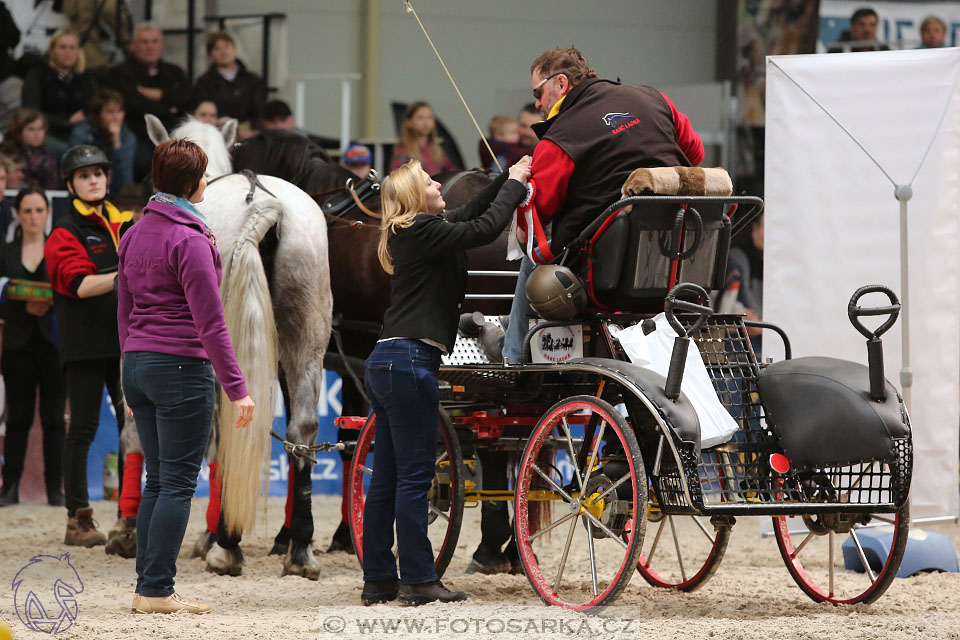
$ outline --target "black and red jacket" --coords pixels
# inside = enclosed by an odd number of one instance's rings
[[[542,225],[552,223],[551,251],[556,255],[609,205],[619,199],[622,185],[633,170],[640,167],[697,166],[704,158],[703,144],[685,115],[679,111],[665,95],[648,86],[626,86],[614,81],[593,78],[582,81],[564,97],[555,116],[532,126],[540,139],[533,156],[531,176],[536,185],[533,205]]]
[[[59,353],[62,363],[103,358],[120,357],[117,321],[117,296],[115,291],[80,299],[76,292],[85,276],[116,272],[118,263],[117,247],[122,234],[130,224],[133,215],[129,211],[121,212],[111,203],[104,201],[102,214],[75,198],[70,213],[58,219],[43,249],[53,291]]]

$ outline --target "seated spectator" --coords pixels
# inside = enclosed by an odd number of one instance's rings
[[[204,99],[195,99],[188,107],[187,114],[200,121],[216,126],[218,123],[218,111],[217,106],[212,100]]]
[[[11,188],[31,186],[39,186],[50,191],[61,188],[57,166],[57,157],[46,145],[47,126],[45,116],[36,109],[25,108],[17,111],[13,117],[5,139],[0,149],[0,153],[17,156],[23,160],[23,177],[20,185],[7,185]]]
[[[216,103],[218,114],[222,117],[229,117],[237,119],[243,128],[249,131],[258,129],[263,115],[265,90],[261,79],[247,70],[242,61],[237,58],[237,52],[234,39],[225,32],[213,32],[208,36],[206,48],[211,64],[209,69],[197,79],[195,86],[197,95]]]
[[[125,123],[125,113],[123,97],[119,92],[109,89],[97,91],[90,103],[87,118],[78,123],[72,130],[70,138],[70,146],[85,144],[93,145],[103,150],[113,164],[109,177],[109,189],[114,193],[133,181],[134,165],[137,140],[131,129]]]
[[[918,48],[939,48],[947,46],[945,42],[946,32],[946,25],[944,21],[932,15],[925,18],[921,24],[920,30],[922,42]]]
[[[13,57],[12,52],[20,42],[21,34],[15,21],[4,3],[0,1],[0,130],[5,130],[9,124],[10,117],[21,105],[22,83],[20,65]]]
[[[743,314],[748,321],[758,321],[762,319],[764,224],[763,215],[752,222],[749,234],[743,233],[735,238],[730,249],[724,287],[718,294],[717,313],[726,314]],[[755,352],[760,357],[762,329],[751,327],[746,330]]]
[[[499,174],[503,167],[510,166],[508,162],[512,150],[519,142],[519,122],[512,117],[498,114],[491,119],[488,126],[490,137],[478,142],[478,150],[481,160],[481,166],[485,169]],[[491,149],[495,157],[489,154]]]
[[[104,68],[122,61],[124,57],[124,52],[130,47],[133,18],[126,0],[62,0],[63,14],[67,17],[74,32],[82,35],[82,47],[88,70]]]
[[[158,117],[168,129],[172,129],[183,117],[185,108],[193,97],[192,89],[182,69],[161,59],[163,51],[163,36],[159,28],[149,23],[143,23],[136,28],[127,60],[111,69],[104,82],[123,94],[128,124],[138,139],[135,166],[135,179],[143,179],[150,171],[153,146],[147,134],[144,116],[149,113]]]
[[[357,144],[352,144],[345,151],[341,159],[343,166],[359,177],[366,178],[369,174],[372,168],[372,154],[369,148],[363,145]]]
[[[291,109],[287,103],[281,100],[271,100],[265,104],[262,121],[263,128],[288,131],[293,132],[303,132],[297,128],[295,119]]]
[[[847,51],[859,52],[867,51],[890,50],[888,46],[877,41],[877,35],[879,23],[878,13],[871,8],[860,8],[853,12],[850,21],[850,28],[842,33],[839,42],[828,49],[828,53],[839,53]]]
[[[21,103],[25,107],[37,109],[46,115],[48,128],[47,144],[58,157],[66,150],[71,128],[84,118],[84,111],[97,88],[91,75],[85,72],[85,61],[80,49],[79,39],[75,31],[65,30],[56,33],[50,40],[47,51],[47,65],[33,68],[25,76]]]
[[[6,183],[5,190],[15,191],[19,191],[23,180],[23,161],[22,157],[16,149],[0,145],[0,166],[4,166],[6,173]]]
[[[532,128],[533,125],[543,120],[542,116],[535,103],[527,103],[522,109],[517,118],[519,125],[519,144],[523,147],[528,149],[528,154],[532,154],[532,150],[537,144],[539,140]]]
[[[14,162],[6,156],[0,154],[0,241],[6,237],[7,230],[14,218],[13,209],[10,202],[3,196],[8,187],[8,179],[14,170]]]
[[[406,110],[400,136],[391,163],[391,170],[397,169],[413,159],[418,160],[424,171],[433,176],[443,172],[451,172],[460,170],[446,156],[437,139],[437,131],[434,112],[431,106],[426,101],[418,101],[409,105]]]

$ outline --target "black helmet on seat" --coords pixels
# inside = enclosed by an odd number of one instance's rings
[[[535,268],[526,283],[525,292],[531,307],[545,320],[565,320],[576,316],[587,303],[587,294],[581,281],[568,267],[557,265],[542,265]]]
[[[60,161],[59,168],[61,179],[65,182],[69,181],[75,171],[81,168],[93,166],[103,166],[106,170],[112,166],[110,161],[104,152],[99,148],[93,145],[84,144],[71,147],[64,154]]]

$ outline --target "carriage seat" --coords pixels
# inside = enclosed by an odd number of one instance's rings
[[[803,468],[817,468],[877,460],[892,462],[898,458],[894,438],[906,438],[910,432],[902,413],[902,402],[896,389],[889,382],[885,381],[886,399],[880,403],[871,399],[868,368],[858,363],[827,357],[804,357],[770,364],[763,369],[758,381],[758,391],[769,422],[780,439],[785,454],[793,466]]]
[[[664,391],[666,380],[663,376],[647,368],[626,361],[597,358],[572,359],[571,364],[580,363],[596,366],[624,377],[636,385],[647,399],[651,401],[680,440],[695,444],[699,456],[701,436],[699,419],[695,409],[684,393],[681,393],[676,402],[667,398]]]

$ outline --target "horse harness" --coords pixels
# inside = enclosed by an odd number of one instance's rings
[[[320,207],[331,224],[338,222],[350,224],[352,226],[364,226],[363,221],[352,221],[344,220],[343,216],[353,208],[357,208],[366,215],[377,220],[381,219],[381,214],[373,211],[364,205],[365,201],[374,196],[379,194],[381,185],[377,174],[371,170],[370,174],[356,182],[352,179],[348,179],[344,187],[339,187],[317,194],[310,194],[317,199],[332,194],[339,194],[327,199]]]

